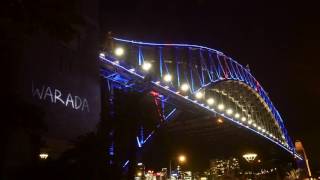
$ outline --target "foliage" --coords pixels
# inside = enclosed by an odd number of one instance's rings
[[[302,174],[302,170],[300,169],[293,169],[286,173],[287,175],[286,174],[286,179],[293,180],[297,179],[301,179]]]

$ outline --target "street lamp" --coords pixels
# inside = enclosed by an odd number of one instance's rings
[[[186,157],[184,155],[180,155],[178,159],[180,163],[184,163],[186,161]]]
[[[39,155],[40,159],[45,160],[48,158],[48,154],[46,153],[40,153]]]
[[[163,78],[165,82],[169,82],[172,81],[172,76],[170,74],[166,74],[166,76],[165,74]]]
[[[185,92],[189,90],[189,85],[186,83],[185,83],[181,85],[181,90]]]
[[[179,157],[177,158],[179,163],[181,164],[185,163],[187,158],[185,157],[187,156],[180,154],[182,155],[177,156]],[[169,177],[171,180],[171,171],[172,167],[171,169],[172,160],[170,158],[169,167]]]
[[[250,163],[250,162],[254,161],[257,156],[257,154],[253,153],[247,153],[243,155],[243,157],[246,161]]]
[[[249,163],[253,162],[256,158],[257,156],[257,154],[255,153],[247,153],[243,155],[243,158]],[[253,173],[253,168],[251,165],[251,176],[253,177],[254,176]]]
[[[148,62],[144,62],[142,65],[142,69],[145,71],[149,71],[151,69],[152,65],[152,64]]]
[[[122,47],[118,47],[114,50],[114,54],[119,57],[123,55],[124,53],[124,49]]]

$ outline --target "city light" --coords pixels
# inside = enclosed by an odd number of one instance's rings
[[[219,110],[223,110],[225,107],[223,104],[219,104],[218,107]]]
[[[100,53],[99,56],[101,57],[105,57],[105,54],[104,53]]]
[[[141,177],[142,176],[142,172],[138,172],[137,175],[137,176]]]
[[[182,155],[181,154],[178,158],[178,159],[180,163],[184,163],[186,160],[186,156]]]
[[[169,82],[172,81],[172,76],[169,74],[164,75],[164,78],[163,78],[165,82]]]
[[[209,105],[213,105],[215,101],[214,100],[213,98],[209,98],[208,100],[207,98],[207,104]]]
[[[118,56],[122,56],[124,53],[124,49],[121,47],[117,47],[114,52],[115,55]]]
[[[142,65],[142,69],[145,71],[149,71],[151,69],[152,65],[151,63],[145,61]]]
[[[203,97],[203,93],[199,91],[197,92],[196,92],[195,96],[197,99],[201,99]]]
[[[226,111],[228,115],[230,115],[234,112],[233,111],[232,109],[227,109],[227,111]]]
[[[220,118],[218,118],[217,121],[218,124],[222,124],[223,122],[224,121]]]
[[[186,83],[185,83],[181,85],[181,90],[185,92],[189,90],[189,85]]]
[[[243,157],[245,160],[249,162],[254,161],[257,156],[257,154],[253,153],[246,153],[248,154],[244,154]]]
[[[248,124],[251,125],[253,121],[251,119],[250,121],[249,119]]]
[[[46,153],[43,153],[39,154],[40,159],[43,159],[44,160],[48,158],[48,154]]]
[[[246,121],[246,117],[242,117],[241,120],[241,121],[245,122]]]
[[[240,114],[238,113],[236,113],[235,116],[236,119],[240,118]]]

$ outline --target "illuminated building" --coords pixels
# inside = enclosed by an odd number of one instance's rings
[[[222,176],[226,174],[227,173],[233,172],[234,173],[239,173],[240,167],[239,160],[236,158],[232,158],[234,157],[227,159],[214,159],[210,161],[210,174],[218,176]]]

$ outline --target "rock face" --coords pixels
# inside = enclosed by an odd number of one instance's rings
[[[91,2],[79,1],[76,5],[76,10],[80,16],[82,25],[76,26],[77,31],[71,41],[65,41],[51,35],[45,31],[41,31],[29,34],[21,46],[20,57],[19,63],[15,64],[14,77],[12,81],[14,85],[15,94],[27,102],[37,107],[40,111],[44,113],[43,120],[47,128],[45,135],[46,142],[61,142],[65,143],[89,132],[95,131],[100,118],[100,88],[99,65],[97,59],[99,52],[99,44],[98,1],[89,1]]]

